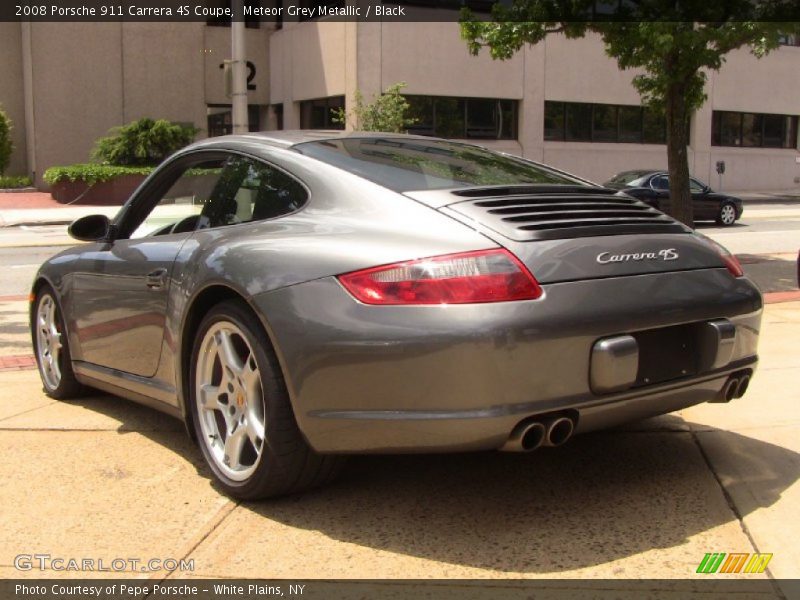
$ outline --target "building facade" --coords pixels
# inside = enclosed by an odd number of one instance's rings
[[[338,127],[331,117],[333,109],[352,107],[358,90],[368,99],[393,84],[404,81],[415,121],[412,132],[466,140],[544,162],[600,183],[621,170],[666,167],[663,119],[643,107],[631,81],[636,71],[620,71],[596,36],[572,41],[556,35],[523,50],[508,61],[494,61],[485,53],[475,58],[468,53],[456,23],[370,23],[317,21],[252,24],[246,29],[251,130]],[[87,161],[94,142],[112,127],[146,116],[194,124],[204,136],[230,132],[230,101],[225,94],[223,63],[230,56],[230,32],[224,23],[0,23],[0,103],[14,122],[15,151],[10,172],[32,174],[39,186],[46,167]],[[800,187],[800,152],[798,148],[798,117],[800,110],[800,46],[785,45],[759,61],[746,50],[732,52],[720,72],[708,72],[707,101],[691,121],[689,159],[693,176],[727,190],[782,190]],[[716,162],[725,161],[725,174],[719,179]]]

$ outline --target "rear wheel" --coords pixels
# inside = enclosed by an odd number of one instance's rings
[[[736,220],[736,210],[735,205],[729,202],[724,202],[720,208],[716,219],[717,223],[724,226],[730,226],[734,224]]]
[[[76,379],[72,367],[70,351],[62,314],[54,291],[48,284],[39,289],[31,316],[31,324],[34,352],[45,393],[52,398],[67,399],[81,396],[85,389]]]
[[[214,307],[202,321],[196,336],[191,359],[190,400],[195,432],[205,458],[217,480],[229,496],[245,499],[256,499],[298,491],[327,482],[334,476],[341,461],[339,457],[318,455],[306,443],[296,423],[278,363],[265,332],[256,318],[244,303],[236,301],[226,301]]]

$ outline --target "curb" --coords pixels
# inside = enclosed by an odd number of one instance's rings
[[[40,191],[34,187],[25,187],[23,188],[0,188],[0,193],[37,193]]]
[[[29,227],[40,226],[65,225],[69,225],[75,220],[55,220],[51,221],[34,221],[6,223],[0,225],[0,227],[18,227],[25,226]]]
[[[62,219],[57,221],[18,221],[11,223],[5,223],[0,224],[0,228],[5,227],[40,227],[50,225],[70,225],[74,219],[70,221]]]
[[[0,243],[0,249],[5,250],[12,248],[26,249],[35,248],[45,248],[49,247],[58,248],[67,248],[80,245],[80,244],[85,242],[49,242],[45,243],[38,243],[16,244],[4,244]]]

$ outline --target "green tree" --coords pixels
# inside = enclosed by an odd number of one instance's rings
[[[10,162],[11,155],[13,150],[13,143],[11,137],[12,124],[10,119],[4,111],[0,107],[0,175],[3,175]]]
[[[366,103],[360,91],[356,90],[355,97],[356,106],[349,115],[343,108],[336,109],[333,113],[333,122],[344,124],[351,118],[353,126],[356,130],[400,133],[405,131],[417,121],[407,115],[410,106],[406,99],[399,91],[407,85],[401,82],[388,87],[384,93],[374,98],[372,102]]]
[[[634,77],[633,84],[639,92],[644,104],[663,112],[667,125],[667,150],[672,212],[674,218],[693,226],[693,215],[689,184],[689,172],[687,151],[689,123],[692,114],[707,99],[704,90],[707,70],[719,70],[730,51],[747,46],[755,56],[761,57],[778,46],[781,34],[800,30],[799,23],[767,22],[766,17],[778,19],[797,12],[792,0],[771,0],[770,4],[738,0],[717,3],[704,0],[686,0],[680,3],[669,0],[643,0],[621,3],[615,18],[602,21],[586,21],[596,7],[594,0],[513,0],[513,3],[494,4],[491,21],[479,21],[466,9],[462,10],[461,33],[472,54],[476,55],[486,46],[494,59],[509,59],[526,44],[536,44],[552,33],[560,33],[573,40],[594,32],[602,37],[607,54],[616,60],[621,69],[639,68],[644,72]],[[623,10],[636,11],[625,14]]]
[[[98,139],[91,155],[94,161],[119,166],[155,166],[169,155],[192,142],[198,130],[192,126],[173,123],[164,119],[157,120],[143,118],[123,126],[114,128],[109,132],[113,135]]]

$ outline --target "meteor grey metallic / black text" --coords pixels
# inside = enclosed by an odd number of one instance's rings
[[[73,397],[89,386],[148,404],[185,420],[222,488],[236,497],[256,498],[299,490],[332,478],[344,453],[528,450],[565,443],[572,435],[709,401],[725,402],[744,394],[755,366],[763,299],[727,251],[643,202],[545,166],[462,143],[402,135],[306,131],[219,137],[193,144],[170,158],[144,182],[115,218],[84,217],[71,225],[73,237],[89,242],[58,254],[43,265],[34,281],[31,321],[35,351],[46,393],[57,398]]]

